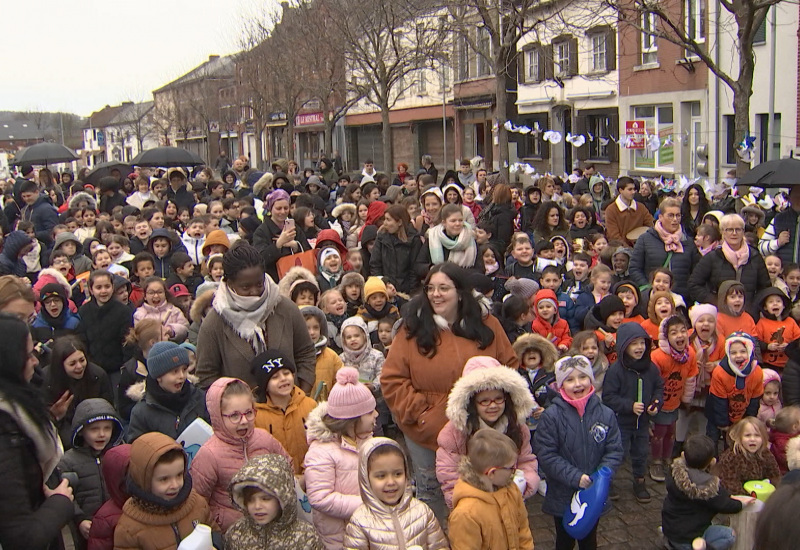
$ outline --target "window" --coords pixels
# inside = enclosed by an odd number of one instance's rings
[[[592,72],[602,72],[607,70],[606,62],[607,52],[607,34],[595,34],[590,36],[591,42],[591,68]]]
[[[645,148],[633,150],[634,168],[657,170],[672,170],[674,162],[674,144],[664,145],[665,138],[674,134],[673,108],[670,104],[662,106],[638,106],[634,108],[634,120],[644,120],[648,140],[645,140]],[[647,142],[650,137],[656,135],[663,142],[658,151],[651,151]]]
[[[567,76],[571,73],[569,72],[570,62],[570,45],[568,41],[565,41],[554,44],[554,60],[556,76],[562,77]]]
[[[753,36],[753,44],[756,45],[762,44],[766,44],[767,26],[767,17],[765,16],[758,28],[756,30]]]
[[[759,143],[758,148],[759,162],[765,162],[769,160],[780,158],[781,120],[781,113],[774,113],[773,128],[769,128],[769,115],[766,113],[756,115],[759,131]],[[768,157],[768,136],[771,132],[773,139],[772,148],[773,146],[772,155]]]
[[[489,31],[484,27],[478,27],[476,38],[476,45],[478,49],[477,56],[477,69],[476,76],[481,77],[490,75],[492,73],[490,61],[489,59],[491,55],[491,43]]]
[[[537,46],[526,51],[525,59],[526,71],[526,80],[532,82],[537,82],[542,80],[540,75],[541,67],[540,50]]]
[[[726,135],[726,164],[731,165],[735,165],[737,162],[737,156],[735,150],[736,137],[735,132],[735,118],[733,114],[724,116]]]
[[[417,71],[417,95],[427,95],[427,72],[424,68]]]
[[[589,115],[586,117],[587,131],[594,136],[594,140],[587,141],[589,148],[589,159],[604,160],[609,159],[609,144],[603,145],[599,138],[602,137],[608,137],[610,133],[609,129],[611,125],[609,116],[605,115]]]
[[[688,37],[699,43],[704,42],[705,40],[706,12],[705,0],[685,0],[686,20],[686,29]]]
[[[450,88],[450,68],[443,64],[439,69],[438,73],[439,81],[439,88],[440,92],[443,92]]]
[[[656,28],[657,16],[652,13],[645,13],[642,17],[642,41],[641,45],[642,59],[642,65],[657,63],[658,59],[657,49],[658,50],[655,34]]]
[[[457,70],[458,71],[457,76],[458,80],[465,80],[469,78],[469,48],[466,37],[462,37],[458,43],[457,53],[458,57]]]

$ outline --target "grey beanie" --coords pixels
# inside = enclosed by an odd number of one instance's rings
[[[186,349],[173,342],[165,341],[154,343],[150,350],[146,361],[148,374],[151,378],[156,379],[166,374],[179,366],[189,365],[190,359]]]

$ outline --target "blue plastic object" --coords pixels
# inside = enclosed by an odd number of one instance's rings
[[[590,533],[598,521],[603,510],[608,496],[613,472],[610,468],[603,466],[591,475],[592,483],[588,488],[579,490],[574,493],[569,506],[563,516],[563,526],[568,534],[576,540],[582,540]]]

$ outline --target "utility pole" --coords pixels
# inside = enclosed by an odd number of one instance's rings
[[[773,160],[774,156],[773,148],[775,129],[775,89],[776,67],[776,56],[777,12],[777,5],[773,5],[770,11],[771,15],[770,28],[771,35],[770,42],[770,69],[769,86],[768,109],[767,138],[767,150],[764,157],[766,161]]]

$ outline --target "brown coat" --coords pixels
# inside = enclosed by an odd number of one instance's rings
[[[197,373],[201,387],[207,388],[217,379],[224,376],[241,379],[254,388],[258,383],[251,372],[251,362],[255,355],[255,351],[247,341],[238,335],[216,310],[211,309],[203,321],[198,338],[197,351]],[[270,350],[276,350],[293,358],[297,369],[296,377],[314,387],[316,362],[315,350],[306,327],[304,319],[296,305],[286,298],[281,297],[266,322],[267,345]]]
[[[415,442],[432,450],[437,450],[437,436],[448,420],[445,413],[448,396],[456,380],[460,379],[465,362],[475,356],[489,356],[512,368],[516,368],[517,359],[505,332],[497,319],[490,314],[483,323],[494,331],[495,339],[486,349],[480,350],[476,342],[456,336],[451,331],[441,331],[436,355],[432,357],[423,356],[417,349],[416,341],[407,339],[405,325],[399,329],[383,367],[380,381],[384,398],[404,434]]]
[[[606,207],[604,220],[605,220],[607,237],[609,241],[617,240],[626,244],[627,246],[632,247],[634,243],[627,239],[627,234],[634,229],[641,227],[652,227],[654,223],[654,219],[646,207],[642,204],[634,201],[635,209],[629,208],[622,212],[618,208],[616,200]]]
[[[294,387],[290,403],[286,410],[282,410],[271,402],[255,404],[256,410],[255,427],[264,429],[280,442],[293,461],[294,474],[299,474],[303,472],[305,455],[308,449],[305,427],[306,421],[311,411],[315,409],[317,404],[313,399],[305,395],[303,391],[296,387]]]

